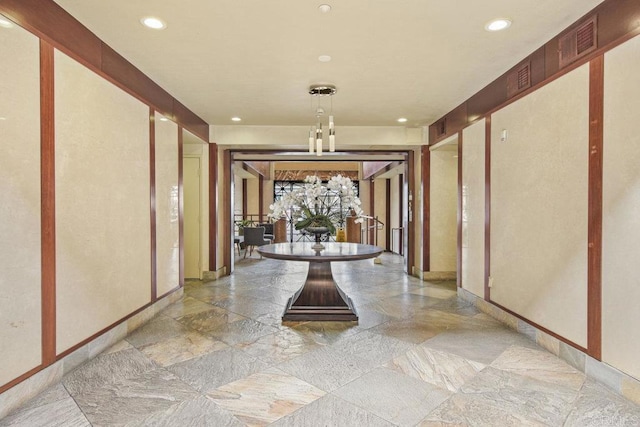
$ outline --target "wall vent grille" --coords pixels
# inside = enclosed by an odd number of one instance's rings
[[[531,82],[530,61],[521,64],[515,68],[512,72],[507,75],[507,97],[510,98],[523,91],[531,87]]]
[[[585,21],[578,26],[570,30],[559,38],[559,62],[560,68],[562,68],[583,56],[591,52],[597,48],[597,15],[595,15]]]

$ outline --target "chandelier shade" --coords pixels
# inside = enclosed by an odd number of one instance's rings
[[[315,126],[312,126],[309,132],[309,153],[311,154],[315,152],[317,156],[322,156],[323,148],[323,118],[325,111],[321,104],[320,98],[329,96],[331,100],[330,105],[330,113],[327,124],[328,130],[328,146],[329,152],[335,152],[335,126],[332,108],[332,97],[338,90],[332,85],[314,85],[309,88],[309,93],[313,98],[317,98],[318,102],[315,109],[316,121]]]

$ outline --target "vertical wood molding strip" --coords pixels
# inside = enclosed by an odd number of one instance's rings
[[[156,203],[156,172],[155,149],[155,112],[153,108],[149,108],[149,139],[150,161],[150,235],[151,239],[150,246],[151,268],[151,302],[157,301],[157,232]]]
[[[487,116],[485,123],[485,263],[484,298],[486,301],[490,301],[490,289],[489,285],[490,269],[490,237],[491,233],[490,226],[491,202],[491,116]]]
[[[54,47],[41,39],[40,48],[41,121],[40,125],[41,133],[41,216],[42,225],[41,232],[42,239],[41,246],[42,280],[41,289],[42,311],[42,364],[46,366],[54,362],[56,357],[56,243],[55,220],[55,166],[54,75]]]
[[[184,288],[184,198],[183,175],[183,142],[184,140],[183,135],[184,131],[181,125],[178,128],[178,195],[179,217],[179,286]]]
[[[596,359],[601,360],[602,334],[602,214],[603,154],[603,125],[604,103],[604,58],[601,54],[590,62],[589,105],[589,182],[588,205],[588,279],[587,336],[588,354]]]
[[[458,134],[458,148],[457,152],[458,156],[457,168],[458,166],[457,189],[457,269],[456,267],[457,273],[456,275],[457,279],[457,286],[462,287],[462,225],[463,193],[463,133],[461,130]]]
[[[422,260],[421,271],[430,271],[430,235],[431,231],[430,226],[430,202],[431,191],[430,180],[431,164],[429,145],[423,145],[421,149],[421,156],[422,160],[421,165],[422,208],[422,224],[423,228],[422,237]]]
[[[213,143],[208,145],[209,151],[209,209],[209,271],[217,271],[217,257],[218,247],[217,243],[218,237],[217,229],[218,225],[218,196],[219,192],[218,183],[218,153],[217,144]]]

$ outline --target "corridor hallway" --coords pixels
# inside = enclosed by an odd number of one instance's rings
[[[0,421],[0,426],[86,426],[90,425],[165,426],[428,426],[457,425],[517,426],[526,425],[573,426],[640,426],[640,408],[605,388],[523,336],[509,329],[456,297],[455,282],[427,283],[402,273],[402,258],[385,253],[379,266],[371,260],[333,264],[334,278],[352,299],[361,317],[359,323],[280,322],[285,302],[305,279],[307,264],[249,257],[236,263],[234,275],[212,282],[188,281],[183,299],[169,307],[118,344],[64,377],[63,381]]]

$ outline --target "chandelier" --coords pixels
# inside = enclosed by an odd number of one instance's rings
[[[322,156],[323,146],[323,125],[322,121],[325,111],[321,104],[321,98],[326,96],[330,97],[330,110],[328,122],[328,128],[329,152],[335,152],[335,132],[332,108],[332,97],[338,90],[332,85],[314,85],[309,88],[309,93],[312,97],[316,97],[318,100],[315,111],[316,117],[316,122],[315,126],[312,126],[309,132],[309,153],[316,153],[317,156]]]

